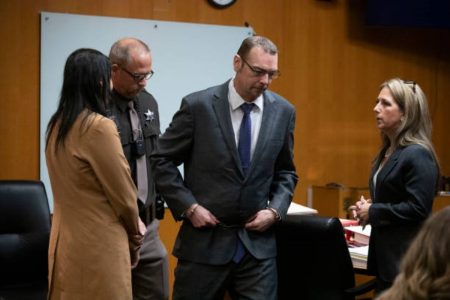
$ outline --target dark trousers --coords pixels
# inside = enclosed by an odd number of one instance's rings
[[[144,241],[140,251],[140,259],[138,265],[132,271],[133,300],[169,300],[169,281],[168,254],[159,236],[159,220],[153,220],[147,227],[147,231],[144,237]]]
[[[199,264],[184,260],[178,260],[177,266],[175,270],[175,280],[173,294],[173,300],[223,300],[227,290],[233,300],[241,299],[266,300],[277,300],[277,274],[276,259],[257,260],[247,253],[239,264],[231,262],[224,265],[215,265]]]

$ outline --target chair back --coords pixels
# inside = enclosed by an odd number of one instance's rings
[[[325,300],[355,299],[346,294],[344,290],[355,287],[355,280],[353,267],[345,239],[343,227],[338,218],[332,217],[289,215],[277,226],[277,242],[278,254],[277,258],[279,283],[279,299]],[[294,297],[291,295],[299,295]]]
[[[47,196],[44,185],[39,181],[13,180],[0,180],[0,299],[46,299],[47,294],[48,252],[50,229],[50,214]]]

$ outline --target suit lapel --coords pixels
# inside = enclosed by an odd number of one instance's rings
[[[226,83],[220,86],[214,94],[213,107],[217,117],[219,125],[223,134],[226,143],[235,162],[236,166],[240,171],[241,175],[244,176],[241,166],[238,152],[231,121],[229,104],[228,101],[228,86],[229,80]],[[273,121],[276,113],[276,106],[274,105],[275,99],[269,93],[264,92],[263,96],[264,106],[260,130],[257,142],[250,167],[247,176],[252,172],[253,167],[261,157],[266,144],[272,134],[271,133],[275,125]]]
[[[274,118],[275,113],[276,115],[276,108],[274,104],[275,99],[268,93],[264,92],[263,97],[264,102],[263,115],[262,115],[260,131],[258,137],[256,146],[253,155],[250,167],[248,171],[249,175],[251,173],[254,165],[257,164],[257,161],[260,160],[265,146],[272,135],[272,132],[275,125]]]
[[[229,104],[228,101],[228,88],[229,80],[226,83],[220,86],[214,94],[213,107],[221,130],[228,148],[238,169],[239,169],[242,175],[243,175],[242,169],[240,165],[240,161],[231,121]]]
[[[385,164],[378,174],[376,184],[375,190],[376,190],[375,196],[379,194],[379,190],[387,176],[393,169],[397,164],[402,149],[398,149],[393,152],[391,156],[388,160],[387,160]]]

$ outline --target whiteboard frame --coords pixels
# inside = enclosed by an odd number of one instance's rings
[[[162,133],[168,126],[174,113],[178,110],[182,97],[192,92],[223,83],[234,75],[232,61],[242,41],[247,37],[252,35],[251,29],[246,27],[212,25],[137,19],[43,12],[41,16],[40,97],[40,179],[44,183],[48,195],[50,208],[53,212],[53,197],[45,159],[45,135],[47,124],[56,110],[62,84],[64,64],[70,53],[79,48],[94,48],[107,55],[112,44],[117,40],[124,37],[136,37],[149,45],[152,54],[154,75],[147,83],[147,90],[154,95],[158,102]]]

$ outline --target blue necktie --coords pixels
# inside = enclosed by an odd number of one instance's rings
[[[240,106],[243,112],[243,116],[239,132],[239,141],[238,150],[241,162],[241,164],[244,174],[246,174],[250,165],[251,159],[250,161],[251,139],[251,122],[250,113],[254,107],[254,103],[245,103]]]
[[[254,107],[254,103],[243,103],[240,107],[244,113],[239,132],[239,141],[238,150],[241,162],[241,166],[244,174],[246,174],[250,166],[251,134],[251,122],[250,113]],[[236,249],[233,258],[233,262],[239,263],[245,254],[245,250],[244,246],[238,235]]]

